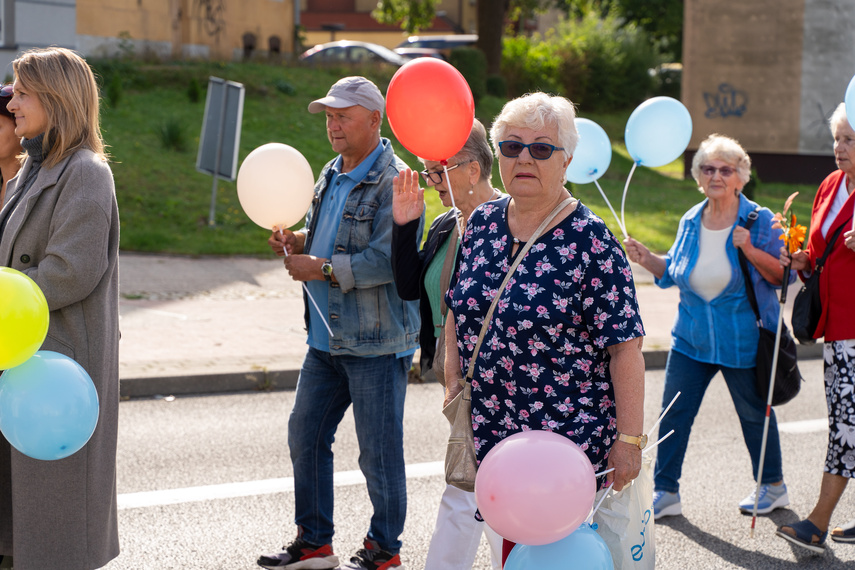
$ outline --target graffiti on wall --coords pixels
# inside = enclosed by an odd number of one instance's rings
[[[746,92],[738,90],[733,86],[727,83],[720,83],[716,92],[704,92],[703,95],[706,106],[705,117],[710,119],[715,118],[726,118],[731,116],[740,117],[747,111],[748,96]]]
[[[224,0],[195,0],[197,15],[203,23],[205,31],[209,36],[216,36],[222,31],[225,25],[225,9]]]

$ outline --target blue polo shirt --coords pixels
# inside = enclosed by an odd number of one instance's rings
[[[383,150],[383,145],[379,144],[355,169],[347,173],[341,173],[342,157],[338,157],[331,168],[332,175],[316,214],[317,220],[310,250],[306,253],[329,260],[332,256],[339,225],[343,215],[348,195],[362,179],[366,177],[372,165],[377,161]],[[330,352],[329,342],[330,334],[310,300],[308,344],[318,350]],[[306,286],[319,307],[325,313],[324,317],[329,323],[329,284],[325,281],[314,280],[306,282]]]

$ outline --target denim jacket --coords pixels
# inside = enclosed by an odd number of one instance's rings
[[[366,176],[348,195],[335,240],[331,262],[337,283],[331,282],[327,312],[333,335],[330,341],[330,352],[334,355],[375,356],[405,352],[417,347],[420,322],[417,301],[403,301],[397,294],[391,267],[392,207],[392,179],[407,165],[396,156],[388,139],[381,138],[382,152]],[[331,178],[332,159],[323,169],[314,189],[314,196],[303,232],[307,234],[304,251],[310,251],[313,230],[317,221],[313,215],[318,208]],[[309,303],[304,293],[305,323],[309,323]],[[419,224],[419,232],[423,231],[424,213]]]
[[[737,249],[732,242],[732,232],[726,243],[726,253],[731,266],[731,279],[719,296],[708,302],[693,291],[689,283],[689,276],[697,263],[702,213],[708,199],[691,208],[681,219],[675,241],[665,258],[667,270],[655,282],[661,289],[676,285],[681,289],[678,313],[673,327],[671,348],[696,360],[734,368],[752,368],[755,364],[759,334],[755,316],[748,300],[744,279],[739,265]],[[764,328],[776,329],[779,309],[778,288],[763,278],[749,261],[748,268],[757,297]],[[777,258],[783,242],[779,239],[783,231],[771,228],[773,214],[768,208],[760,208],[757,212],[759,216],[750,230],[752,244]],[[736,225],[745,226],[749,214],[759,206],[741,194]],[[795,271],[790,271],[788,282],[795,280]]]

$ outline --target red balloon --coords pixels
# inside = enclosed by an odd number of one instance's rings
[[[444,61],[434,58],[425,57],[415,59],[402,66],[391,79],[386,96],[386,109],[391,127],[398,141],[411,152],[422,159],[434,161],[446,160],[456,154],[467,141],[474,121],[474,100],[467,82],[456,68]]]

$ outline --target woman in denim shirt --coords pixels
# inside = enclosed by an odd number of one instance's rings
[[[759,462],[766,403],[755,391],[755,363],[759,334],[738,261],[737,247],[741,249],[747,259],[764,326],[776,328],[779,308],[776,290],[782,283],[783,273],[777,259],[781,230],[772,228],[772,213],[746,198],[741,192],[750,177],[750,158],[738,142],[728,137],[713,134],[702,143],[693,159],[692,174],[707,199],[690,209],[681,219],[675,241],[667,255],[661,258],[630,237],[624,243],[629,258],[652,272],[661,288],[677,285],[680,290],[680,300],[666,370],[663,408],[668,405],[677,393],[682,393],[658,428],[663,435],[674,428],[674,434],[660,444],[655,471],[654,519],[681,514],[679,479],[692,425],[706,389],[717,372],[721,371],[734,402],[751,460],[755,481]],[[771,415],[757,514],[766,514],[789,503],[786,487],[783,482],[780,442],[774,410]],[[743,513],[752,513],[755,501],[753,492],[738,504]],[[744,226],[750,213],[756,211],[759,216],[749,232]]]

